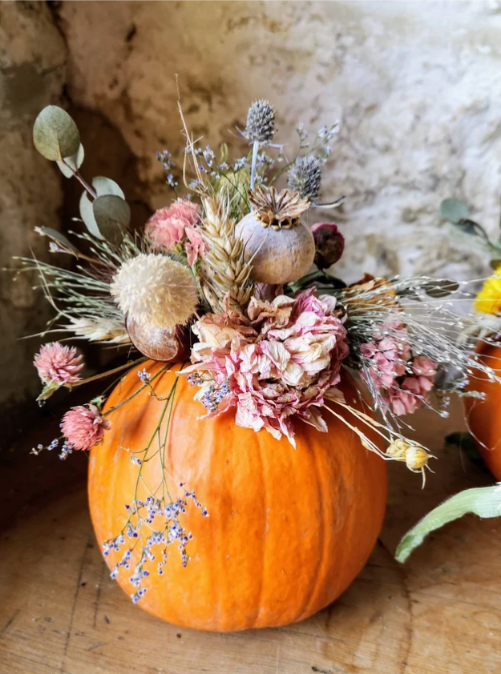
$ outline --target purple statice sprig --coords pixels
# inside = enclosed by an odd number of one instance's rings
[[[200,389],[195,396],[195,400],[201,402],[206,409],[208,414],[214,413],[218,408],[221,403],[231,392],[229,381],[226,379],[219,383],[207,373],[203,374],[196,372],[186,377],[191,386],[198,385]]]
[[[190,558],[187,551],[188,544],[193,538],[192,534],[183,527],[179,518],[186,513],[190,501],[200,510],[203,517],[209,517],[207,509],[199,502],[194,491],[187,491],[181,482],[178,486],[184,490],[184,498],[168,501],[151,495],[144,500],[137,499],[125,507],[129,514],[127,522],[118,536],[103,543],[103,553],[106,558],[112,553],[121,553],[121,557],[111,571],[110,578],[117,579],[121,567],[130,574],[129,581],[136,590],[131,595],[133,603],[137,603],[148,589],[144,585],[144,579],[150,575],[151,571],[147,566],[157,561],[157,573],[163,576],[163,568],[167,562],[169,546],[177,546],[183,567],[187,566]],[[132,552],[139,543],[142,543],[141,556],[136,565],[132,568]],[[155,546],[161,546],[160,551],[154,550]]]
[[[167,173],[166,182],[175,192],[179,183],[175,179],[172,170],[176,165],[174,161],[172,160],[172,156],[170,152],[166,150],[157,152],[157,158],[166,172]]]
[[[30,454],[37,456],[44,450],[48,451],[52,451],[60,446],[59,459],[63,460],[67,459],[69,455],[73,453],[73,450],[66,440],[62,437],[53,439],[48,445],[39,444],[31,450]],[[60,447],[61,441],[62,443]]]

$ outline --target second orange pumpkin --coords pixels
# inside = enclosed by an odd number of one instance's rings
[[[484,373],[475,370],[468,389],[484,394],[484,399],[465,397],[466,422],[476,442],[477,447],[485,462],[497,480],[501,480],[501,383],[494,381],[490,381]],[[482,343],[476,348],[483,362],[494,370],[497,376],[501,378],[501,347],[494,345]]]

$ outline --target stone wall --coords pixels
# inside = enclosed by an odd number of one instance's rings
[[[139,217],[170,199],[155,152],[164,148],[178,154],[181,146],[175,75],[179,78],[183,106],[190,129],[213,145],[232,138],[228,130],[244,123],[247,105],[257,97],[267,97],[278,107],[279,141],[294,142],[294,128],[299,120],[312,131],[339,118],[343,122],[324,183],[324,196],[347,195],[347,202],[336,218],[343,224],[348,250],[338,272],[353,281],[364,271],[384,274],[421,272],[465,278],[484,274],[488,266],[480,253],[452,239],[449,228],[439,220],[438,207],[443,197],[456,196],[470,203],[474,214],[494,236],[499,228],[501,136],[501,2],[476,1],[462,2],[61,2],[48,9],[42,3],[0,3],[3,89],[1,149],[2,260],[33,245],[31,229],[34,224],[54,224],[61,201],[62,180],[30,148],[30,127],[38,109],[49,101],[59,102],[65,82],[65,97],[84,131],[88,153],[94,149],[104,173],[123,183]],[[27,285],[15,286],[2,280],[2,377],[7,378],[0,400],[19,395],[34,383],[29,361],[33,345],[13,341],[42,319]]]

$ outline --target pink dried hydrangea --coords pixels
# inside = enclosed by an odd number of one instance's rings
[[[64,346],[58,342],[54,342],[43,345],[34,359],[34,364],[38,371],[39,376],[44,384],[72,385],[81,379],[80,372],[84,366],[82,362],[82,355],[77,355],[77,350],[73,347]]]
[[[68,444],[75,450],[89,450],[95,445],[103,441],[104,431],[110,429],[110,422],[103,417],[94,405],[90,404],[85,406],[79,406],[71,408],[64,416],[61,425],[62,432],[65,437]]]
[[[200,222],[199,205],[184,199],[179,199],[170,206],[156,211],[146,224],[146,234],[150,238],[154,251],[163,248],[171,252],[175,250],[177,245],[183,244],[191,267],[206,248],[197,226]]]
[[[434,380],[436,376],[436,363],[429,358],[424,356],[417,356],[412,360],[411,367],[411,374],[403,379],[399,387],[397,384],[388,390],[388,397],[394,413],[399,416],[406,414],[412,414],[425,402],[429,393],[433,387]]]
[[[343,396],[336,386],[340,380],[340,366],[349,351],[346,341],[346,332],[334,298],[326,295],[317,296],[314,289],[309,289],[294,299],[281,295],[270,301],[252,298],[248,307],[248,320],[237,312],[216,315],[207,313],[192,327],[200,340],[192,349],[193,366],[184,371],[199,372],[189,378],[202,387],[195,397],[203,402],[211,416],[221,413],[232,406],[236,406],[236,424],[258,431],[264,428],[278,439],[284,434],[295,446],[292,419],[295,415],[322,431],[327,431],[327,426],[321,415],[320,409],[328,399],[339,399]]]
[[[426,400],[429,393],[433,387],[437,367],[436,363],[426,356],[421,355],[410,359],[411,355],[406,326],[393,322],[382,327],[381,331],[374,338],[373,342],[362,344],[360,348],[361,353],[364,358],[365,369],[362,373],[363,378],[371,384],[391,406],[394,413],[398,416],[414,413]]]

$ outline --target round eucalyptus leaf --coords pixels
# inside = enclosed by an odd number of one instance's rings
[[[428,296],[434,298],[442,298],[447,296],[457,291],[460,285],[457,282],[446,279],[438,279],[429,282],[423,286],[423,288]]]
[[[94,216],[93,207],[93,203],[89,199],[87,193],[85,190],[82,194],[79,205],[80,215],[90,234],[99,239],[104,240]]]
[[[56,106],[46,106],[39,114],[34,124],[33,133],[33,139],[36,149],[46,158],[53,161],[60,161],[64,158],[70,157],[78,153],[80,145],[80,139],[78,129],[75,123],[68,113],[61,108]]]
[[[116,195],[104,195],[98,197],[94,201],[92,205],[95,220],[104,238],[116,244],[122,237],[130,222],[131,215],[129,206],[125,200]]]
[[[460,220],[468,218],[469,211],[468,206],[463,202],[454,198],[450,198],[442,201],[440,205],[440,210],[442,217],[454,224]]]
[[[67,178],[71,178],[73,175],[73,171],[78,170],[83,163],[85,155],[84,148],[81,143],[76,154],[61,161],[56,162],[63,175]]]
[[[122,190],[118,184],[112,180],[108,178],[100,176],[93,177],[92,184],[98,197],[106,195],[114,195],[119,197],[125,200],[125,196]]]

